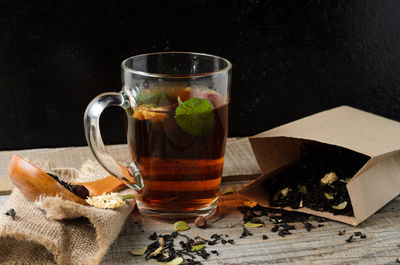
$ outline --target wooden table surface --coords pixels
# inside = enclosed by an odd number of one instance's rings
[[[254,235],[241,239],[239,238],[242,232],[242,216],[236,208],[242,205],[244,199],[238,193],[221,196],[221,201],[228,211],[225,217],[210,225],[205,229],[200,229],[189,223],[191,229],[182,233],[191,237],[200,236],[208,239],[213,233],[226,234],[231,238],[235,240],[235,244],[207,246],[207,251],[218,250],[219,256],[212,255],[206,260],[198,259],[204,264],[328,264],[397,264],[396,259],[400,257],[400,196],[395,199],[379,211],[357,227],[352,226],[332,221],[325,222],[323,227],[318,227],[308,232],[303,227],[301,223],[295,224],[297,229],[292,231],[292,235],[281,237],[270,231],[274,225],[265,219],[265,227],[257,228],[248,228]],[[173,231],[173,224],[141,216],[135,211],[128,219],[122,231],[103,259],[102,265],[131,264],[156,264],[153,260],[145,261],[143,257],[137,257],[130,254],[130,250],[146,246],[151,242],[147,237],[154,232],[165,234]],[[237,190],[250,180],[240,181],[236,177],[225,178],[222,189],[232,186]],[[345,241],[355,230],[367,234],[367,239],[357,239],[350,244]],[[0,196],[0,208],[8,196]],[[346,230],[345,235],[339,236],[338,231]],[[263,240],[262,235],[267,235],[269,239]],[[245,179],[252,178],[249,173]]]

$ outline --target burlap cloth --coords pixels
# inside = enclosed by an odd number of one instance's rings
[[[134,201],[130,200],[122,207],[116,210],[106,210],[82,205],[55,197],[45,197],[34,203],[26,199],[18,189],[14,189],[8,200],[4,204],[0,213],[0,264],[99,264],[108,248],[117,237],[126,219],[134,207]],[[65,181],[89,181],[99,179],[107,174],[99,165],[91,161],[86,162],[79,171],[71,168],[54,168],[48,163],[35,161],[34,163],[44,170],[57,175]],[[4,214],[11,207],[17,212],[15,220]]]

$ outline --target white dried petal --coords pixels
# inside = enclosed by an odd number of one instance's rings
[[[119,208],[123,206],[125,202],[122,197],[119,193],[108,193],[110,194],[105,194],[97,196],[89,197],[86,201],[88,204],[93,206],[97,208],[108,209],[112,209]]]
[[[327,174],[321,179],[321,183],[325,185],[328,185],[333,183],[338,180],[338,179],[337,175],[333,172],[331,172]]]

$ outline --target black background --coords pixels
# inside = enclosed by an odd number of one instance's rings
[[[188,0],[184,1],[104,1],[56,1],[0,0],[0,150],[12,149],[85,145],[82,117],[88,102],[100,92],[120,90],[120,61],[133,55],[157,51],[194,51],[215,54],[229,59],[233,64],[232,98],[229,136],[243,136],[252,135],[310,114],[344,104],[349,105],[400,121],[400,1],[237,1]],[[115,108],[106,111],[102,117],[102,130],[106,144],[125,142],[122,110]]]

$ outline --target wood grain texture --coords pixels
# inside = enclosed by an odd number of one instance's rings
[[[215,250],[219,251],[219,256],[211,255],[207,261],[201,260],[204,265],[218,264],[231,265],[292,264],[314,264],[318,265],[333,264],[353,264],[372,265],[389,264],[396,265],[395,259],[400,256],[400,196],[394,200],[358,227],[354,227],[333,221],[326,222],[324,227],[314,229],[310,232],[306,232],[301,223],[295,224],[297,229],[293,231],[291,236],[281,237],[269,231],[273,225],[266,220],[266,227],[258,228],[248,228],[254,235],[243,239],[239,239],[242,229],[242,217],[236,207],[242,204],[243,198],[236,194],[222,196],[221,200],[228,209],[228,215],[204,229],[199,229],[190,223],[191,229],[182,233],[193,237],[197,236],[210,237],[213,233],[228,234],[230,238],[235,240],[235,244],[208,246],[207,250]],[[135,257],[130,254],[130,250],[146,246],[151,242],[147,237],[154,232],[165,234],[173,231],[173,224],[156,220],[141,216],[135,211],[128,219],[122,231],[103,259],[102,265],[138,264],[143,265],[155,264],[155,261],[144,261],[144,257]],[[366,234],[367,238],[363,240],[357,238],[354,242],[346,244],[345,240],[356,230]],[[223,186],[232,185],[236,186],[236,190],[243,186],[244,182],[224,184]],[[0,207],[4,203],[8,196],[0,196]],[[336,233],[346,229],[345,235],[340,236]],[[261,239],[263,234],[269,236],[268,240]]]
[[[8,179],[8,166],[12,155],[16,154],[22,157],[27,158],[32,161],[37,160],[47,160],[60,167],[70,167],[79,168],[87,159],[95,160],[95,159],[88,147],[68,147],[64,148],[38,149],[12,151],[0,151],[0,195],[10,194],[13,186]],[[261,171],[256,161],[251,147],[247,138],[229,138],[227,142],[223,176],[225,181],[233,181],[243,179],[251,179],[260,175]],[[119,161],[126,161],[129,156],[127,145],[111,145],[106,148],[114,158]]]

